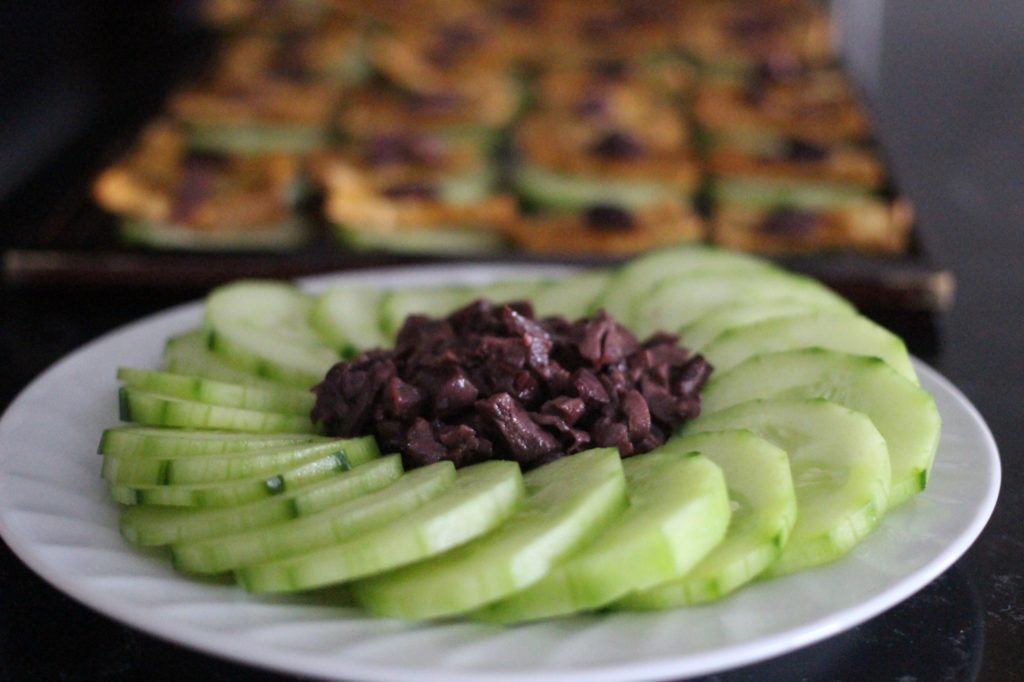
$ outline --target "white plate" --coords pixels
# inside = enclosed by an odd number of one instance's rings
[[[941,441],[929,489],[887,517],[878,529],[848,556],[829,566],[754,585],[717,604],[656,614],[619,614],[572,618],[512,629],[464,623],[417,625],[367,618],[355,609],[317,602],[315,598],[271,599],[253,597],[234,587],[190,581],[174,573],[164,558],[129,547],[117,533],[118,512],[99,476],[100,462],[95,450],[102,430],[116,421],[115,370],[119,365],[157,367],[165,338],[198,325],[202,308],[194,303],[147,318],[96,340],[51,367],[20,395],[0,421],[0,533],[17,555],[54,586],[98,611],[173,642],[249,664],[330,678],[373,680],[603,680],[676,678],[713,672],[769,658],[829,637],[868,619],[912,595],[948,568],[974,541],[994,509],[1001,469],[995,444],[978,412],[948,381],[920,362],[915,362],[923,386],[934,394],[943,420]],[[376,271],[342,278],[378,286],[411,286],[444,282],[476,283],[511,274],[535,274],[540,268],[444,267]],[[319,278],[305,283],[314,290],[339,279]]]

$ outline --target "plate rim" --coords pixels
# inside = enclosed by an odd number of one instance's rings
[[[968,526],[922,568],[895,581],[864,602],[839,612],[844,617],[837,622],[834,614],[801,626],[715,651],[595,667],[530,672],[537,680],[611,680],[625,677],[652,679],[708,674],[756,663],[814,644],[862,623],[912,596],[948,569],[976,541],[995,509],[1002,477],[998,447],[982,415],[958,387],[933,368],[916,358],[911,358],[924,383],[934,386],[933,392],[944,393],[978,430],[991,472],[983,495]],[[372,680],[508,680],[521,678],[521,673],[505,670],[488,671],[391,667],[355,662],[344,670],[329,670],[312,664],[330,659],[308,652],[297,661],[295,650],[267,647],[255,658],[250,643],[237,644],[237,635],[226,635],[173,620],[152,620],[130,602],[119,603],[76,582],[39,554],[30,538],[23,537],[9,525],[8,514],[13,510],[0,500],[0,536],[18,558],[53,587],[100,614],[174,644],[239,663],[287,673]],[[557,276],[580,269],[574,266],[473,263],[454,265],[399,266],[311,276],[296,281],[303,288],[314,292],[332,284],[376,284],[394,279],[399,287],[416,285],[417,281],[439,279],[438,284],[492,280],[512,274]],[[9,423],[29,394],[38,391],[59,372],[122,336],[141,333],[150,326],[179,317],[199,316],[202,298],[158,311],[120,326],[84,344],[52,363],[17,394],[0,417],[0,458]],[[5,459],[0,459],[0,480],[4,476]]]

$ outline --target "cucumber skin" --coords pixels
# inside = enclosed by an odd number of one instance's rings
[[[121,421],[132,422],[144,425],[196,429],[233,430],[278,433],[306,432],[316,435],[317,429],[306,416],[210,405],[138,390],[121,386],[118,394]]]
[[[169,485],[182,485],[225,482],[272,474],[277,471],[311,461],[325,454],[341,451],[351,466],[358,466],[380,455],[373,437],[363,438],[316,442],[215,455],[209,455],[163,459],[155,457],[116,457],[108,455],[104,457],[103,478],[112,484],[126,486]]]
[[[313,407],[316,398],[309,392],[285,387],[269,389],[185,374],[122,367],[118,369],[117,378],[128,387],[206,404],[291,414],[307,415]]]
[[[797,519],[796,495],[786,452],[748,431],[719,431],[673,437],[673,447],[698,450],[721,467],[729,484],[730,499],[736,506],[725,538],[691,571],[680,578],[629,595],[615,604],[615,608],[630,610],[659,610],[709,602],[726,596],[760,575],[780,556]]]
[[[865,414],[869,417],[886,440],[892,461],[892,480],[888,509],[895,508],[925,488],[941,432],[941,419],[933,397],[907,380],[880,358],[847,354],[820,348],[758,354],[726,372],[713,377],[704,390],[703,405],[706,415],[745,400],[757,398],[824,398]],[[814,369],[806,376],[798,375],[801,364]]]
[[[196,541],[220,535],[242,531],[314,513],[362,494],[374,491],[396,480],[402,473],[401,457],[397,455],[388,455],[336,475],[316,484],[281,496],[262,499],[242,506],[213,508],[133,506],[123,510],[120,523],[120,532],[130,543],[145,546],[165,545],[177,542]]]
[[[806,460],[810,454],[796,447],[788,451],[797,499],[797,521],[789,540],[779,559],[767,569],[765,575],[782,575],[833,561],[846,553],[875,527],[887,508],[891,477],[891,470],[885,441],[865,415],[822,399],[796,400],[749,400],[711,415],[688,422],[682,431],[683,435],[724,430],[747,429],[784,449],[801,427],[806,440],[808,429],[832,429],[826,433],[832,438],[837,438],[840,430],[848,431],[860,445],[854,458],[849,437],[837,445],[844,450],[827,453],[830,459],[839,454],[846,454],[846,459],[841,461],[844,486],[829,492],[831,500],[840,494],[853,500],[842,499],[833,504],[843,504],[844,515],[836,517],[834,525],[819,529],[822,519],[832,519],[828,510],[810,512],[806,506],[809,502],[820,503],[821,488],[801,479],[805,463],[812,465],[805,472],[812,477],[820,477],[821,458]],[[762,420],[773,410],[775,422],[766,425]],[[819,438],[804,443],[821,443]]]
[[[106,429],[103,433],[97,450],[98,454],[126,458],[173,458],[223,454],[279,445],[298,444],[326,440],[326,437],[309,434],[264,434],[247,432],[195,431],[136,426],[121,426]]]
[[[247,590],[253,592],[286,592],[348,582],[423,561],[481,536],[500,526],[517,508],[524,495],[523,479],[515,462],[492,460],[462,469],[454,487],[417,510],[414,518],[399,519],[350,539],[346,542],[311,553],[278,561],[244,567],[236,571],[236,579]],[[474,489],[472,483],[460,488],[470,475],[482,478],[489,484],[482,490]],[[486,511],[481,512],[481,504],[486,505]]]
[[[625,512],[611,523],[599,537],[555,567],[537,583],[472,615],[488,622],[508,623],[530,621],[600,608],[634,590],[644,589],[681,576],[721,541],[726,532],[731,514],[725,479],[719,466],[697,453],[670,446],[623,460],[631,502]],[[674,493],[685,503],[667,510],[657,501],[671,498]]]
[[[352,468],[345,457],[344,452],[340,451],[297,466],[272,476],[214,484],[151,486],[111,486],[112,497],[120,503],[128,505],[138,504],[195,507],[230,507],[281,494],[292,487],[300,488],[324,479],[338,471],[348,471]]]
[[[416,510],[425,503],[450,489],[456,478],[455,468],[450,462],[442,461],[409,473],[374,494],[360,495],[314,514],[300,515],[294,506],[295,515],[285,522],[238,533],[189,543],[175,543],[171,548],[173,565],[178,571],[200,573],[219,573],[234,570],[246,565],[282,559],[343,542]],[[395,492],[395,486],[404,486],[402,493]]]
[[[528,494],[519,512],[495,533],[437,558],[354,583],[351,589],[358,602],[373,614],[410,620],[426,620],[463,614],[523,589],[541,579],[553,564],[596,537],[628,504],[621,459],[615,450],[595,449],[564,458],[531,471],[524,478]],[[557,529],[550,528],[552,513],[559,522]]]

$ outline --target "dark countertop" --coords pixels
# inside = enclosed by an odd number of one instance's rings
[[[877,61],[854,52],[852,60],[866,68],[869,96],[900,181],[917,204],[928,245],[937,262],[955,271],[959,285],[957,305],[929,331],[906,325],[909,348],[953,381],[976,405],[997,437],[1003,465],[1002,493],[994,515],[978,542],[949,571],[910,599],[858,627],[815,646],[755,666],[714,676],[713,680],[1008,680],[1024,678],[1024,429],[1020,406],[1024,400],[1024,227],[1024,132],[1018,117],[1024,106],[1024,44],[1013,28],[1024,22],[1020,8],[999,19],[998,3],[940,2],[886,4],[885,35]],[[188,651],[125,627],[84,607],[48,586],[0,543],[0,680],[277,680],[285,678]],[[0,288],[0,410],[46,366],[95,336],[145,314],[203,294],[199,291]],[[13,208],[26,215],[48,202],[54,188],[38,187]],[[83,151],[74,147],[54,163],[74,167]]]

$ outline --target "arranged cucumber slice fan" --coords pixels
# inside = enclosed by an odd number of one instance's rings
[[[521,278],[488,285],[384,290],[344,284],[312,296],[287,283],[242,280],[210,293],[201,326],[168,339],[161,367],[118,369],[121,425],[106,429],[99,444],[100,474],[121,507],[120,533],[133,546],[166,548],[175,568],[185,574],[224,574],[250,592],[292,592],[341,584],[371,614],[410,620],[453,618],[512,624],[580,613],[681,608],[727,597],[747,585],[842,559],[895,507],[907,503],[927,485],[941,430],[936,402],[920,385],[904,343],[821,284],[758,259],[705,247],[678,247],[649,253],[617,268],[593,269],[558,278]],[[331,393],[340,366],[375,373],[394,347],[426,364],[412,370],[452,389],[440,398],[406,375],[394,374]],[[489,336],[468,351],[455,349],[453,336],[429,336],[407,325],[411,319],[433,330],[475,317],[510,330],[508,339]],[[479,362],[515,365],[506,384],[488,372],[454,369],[455,360],[501,348]],[[329,419],[322,404],[327,394],[349,403]],[[537,393],[548,384],[563,386],[560,396]],[[383,401],[392,412],[373,412],[373,401]],[[402,421],[381,417],[412,409]],[[516,426],[494,430],[488,418]],[[462,422],[443,422],[460,409]]]

